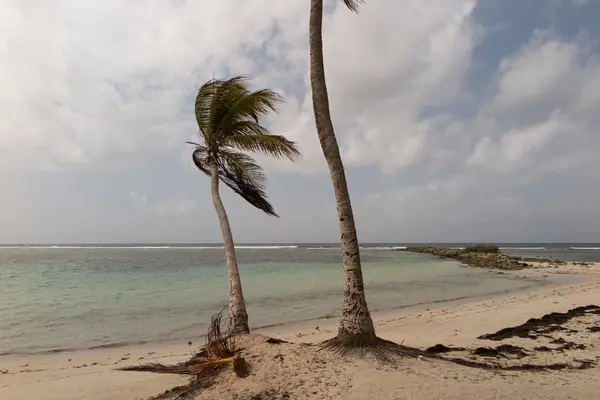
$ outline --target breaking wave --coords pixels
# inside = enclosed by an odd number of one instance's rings
[[[542,251],[547,249],[544,247],[500,247],[500,250],[517,250],[536,251]]]
[[[53,245],[49,246],[41,245],[35,245],[33,246],[1,246],[0,248],[7,249],[76,249],[80,250],[85,249],[127,249],[150,250],[162,250],[166,249],[179,250],[198,250],[223,249],[223,246],[176,246],[178,245],[170,246],[166,245],[148,246],[96,246],[92,245],[84,246],[71,246]],[[295,249],[299,247],[298,245],[236,245],[235,249],[257,249],[255,250],[267,249],[271,250],[278,249]]]

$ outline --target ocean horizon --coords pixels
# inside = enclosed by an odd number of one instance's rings
[[[0,354],[31,354],[203,337],[211,315],[227,306],[227,275],[222,244],[121,243],[117,244],[80,244],[0,245]],[[339,243],[237,244],[238,256],[251,325],[254,328],[306,321],[339,315],[342,300],[343,276]],[[497,294],[531,288],[542,283],[511,274],[466,267],[455,261],[439,259],[430,255],[393,251],[413,244],[395,243],[362,243],[362,256],[367,298],[371,310],[387,310],[415,305]],[[574,261],[600,261],[600,247],[593,244],[521,244],[509,246],[501,244],[503,251],[509,254]],[[459,248],[470,244],[454,243],[445,246]]]
[[[363,250],[400,250],[412,246],[424,246],[443,247],[455,249],[462,249],[466,247],[481,244],[488,244],[497,245],[502,252],[509,255],[538,258],[555,258],[565,261],[586,262],[600,262],[600,243],[594,242],[553,243],[537,242],[520,242],[516,243],[500,242],[455,242],[451,243],[435,242],[362,242],[359,247]],[[131,242],[111,243],[32,243],[0,244],[0,249],[70,249],[74,250],[81,249],[135,249],[148,250],[171,249],[198,250],[223,249],[223,243],[165,242]],[[332,249],[340,249],[340,243],[278,242],[243,242],[235,244],[235,248],[241,250],[260,250],[295,249],[299,248],[311,250]]]

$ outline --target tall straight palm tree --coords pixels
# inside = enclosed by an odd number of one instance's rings
[[[323,14],[323,0],[311,0],[309,24],[310,48],[310,74],[313,106],[317,132],[325,159],[328,165],[333,186],[337,208],[341,239],[345,277],[344,282],[344,294],[341,319],[339,325],[337,336],[326,343],[329,347],[340,350],[351,348],[363,348],[376,347],[379,343],[367,304],[365,295],[358,240],[350,197],[343,164],[331,119],[324,67],[322,28]],[[357,11],[360,0],[343,0],[346,6],[353,11]]]
[[[296,144],[282,136],[271,134],[267,128],[260,124],[259,119],[272,111],[276,113],[278,104],[282,99],[278,94],[268,89],[250,91],[247,81],[242,75],[226,80],[210,80],[199,89],[195,104],[195,113],[202,140],[201,143],[188,142],[196,147],[193,153],[193,161],[196,167],[211,178],[211,189],[213,204],[218,217],[222,233],[228,271],[229,291],[229,325],[235,333],[249,333],[248,319],[231,228],[227,214],[219,193],[219,181],[224,183],[253,206],[272,216],[277,216],[265,193],[266,177],[262,169],[247,152],[264,154],[278,158],[287,158],[294,161],[301,156]]]

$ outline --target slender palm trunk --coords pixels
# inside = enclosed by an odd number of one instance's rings
[[[248,317],[245,304],[237,261],[233,238],[228,217],[220,196],[219,189],[219,180],[218,167],[213,163],[211,166],[211,190],[213,203],[218,217],[222,233],[228,271],[229,293],[229,306],[228,311],[230,328],[237,333],[249,333]]]
[[[351,203],[343,165],[330,114],[324,68],[322,34],[323,0],[311,0],[310,21],[310,72],[313,106],[317,130],[322,149],[328,165],[336,199],[341,238],[345,276],[344,285],[344,297],[341,319],[336,340],[342,344],[357,345],[367,345],[374,344],[377,339],[365,296],[358,241]]]

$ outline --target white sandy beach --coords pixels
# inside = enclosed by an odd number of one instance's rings
[[[267,389],[288,392],[289,398],[390,399],[597,399],[600,391],[600,375],[597,368],[578,371],[510,372],[494,372],[460,366],[445,362],[405,358],[392,365],[381,364],[369,359],[341,360],[332,354],[293,344],[267,345],[261,335],[251,335],[241,341],[251,368],[251,375],[244,380],[226,373],[221,383],[201,393],[198,398],[206,399],[249,398],[251,394]],[[124,347],[23,357],[0,357],[0,399],[28,399],[67,400],[71,399],[118,400],[143,399],[188,381],[188,377],[137,372],[114,371],[118,367],[149,362],[173,363],[184,360],[203,343],[200,339],[197,343],[177,343]],[[533,269],[544,274],[576,274],[585,279],[582,283],[545,289],[503,297],[415,311],[400,310],[392,314],[388,313],[376,320],[378,335],[386,339],[423,349],[436,344],[474,348],[502,344],[513,344],[527,349],[546,344],[536,340],[513,338],[498,342],[476,339],[480,335],[493,332],[551,312],[564,312],[574,307],[600,303],[600,262],[589,266],[567,264],[563,266],[536,265]],[[583,359],[600,361],[600,333],[585,330],[591,325],[600,326],[600,315],[585,318],[576,318],[569,322],[570,333],[557,333],[570,341],[584,345],[585,349],[561,352],[536,353],[526,360],[541,365],[558,362],[572,362]],[[280,327],[254,332],[294,342],[318,342],[335,334],[335,320],[306,324],[294,331]]]

